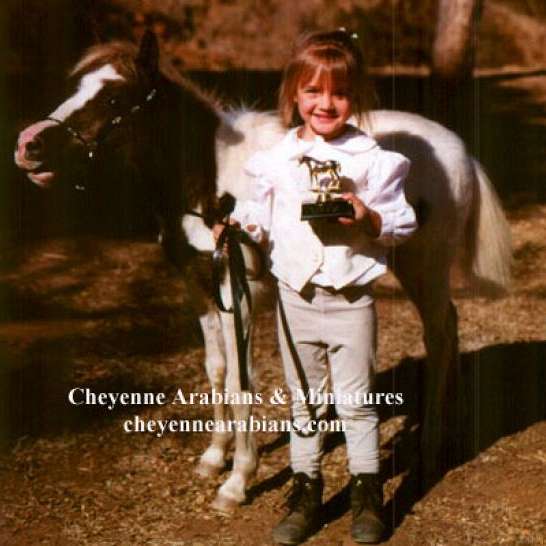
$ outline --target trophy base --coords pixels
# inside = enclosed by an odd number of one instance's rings
[[[354,209],[351,203],[343,199],[339,198],[337,199],[333,199],[320,203],[306,203],[302,204],[301,213],[301,220],[306,221],[316,219],[326,219],[343,217],[350,218],[354,218]]]

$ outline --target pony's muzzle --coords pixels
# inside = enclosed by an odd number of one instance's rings
[[[43,139],[36,135],[33,140],[28,141],[24,146],[24,156],[26,160],[33,161],[40,161],[41,157],[44,147]]]
[[[44,130],[54,126],[55,124],[47,119],[36,123],[28,127],[19,134],[15,149],[15,161],[18,167],[27,171],[31,171],[40,167],[44,160],[45,150],[45,143],[42,134]]]

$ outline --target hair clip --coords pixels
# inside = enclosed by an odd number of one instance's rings
[[[357,41],[359,38],[358,34],[355,32],[353,32],[348,36],[352,39]],[[349,34],[346,27],[338,27],[338,31],[343,32],[347,34]]]

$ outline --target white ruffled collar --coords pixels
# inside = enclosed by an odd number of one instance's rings
[[[283,143],[288,153],[288,159],[295,159],[307,154],[317,143],[326,143],[337,150],[353,155],[368,151],[378,146],[377,142],[362,131],[349,124],[347,130],[341,135],[334,139],[326,141],[320,136],[316,136],[314,140],[303,140],[298,137],[298,131],[301,127],[296,127],[288,131]]]

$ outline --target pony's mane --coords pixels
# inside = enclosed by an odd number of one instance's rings
[[[120,75],[130,81],[136,79],[138,75],[135,61],[138,54],[138,47],[133,43],[121,41],[114,41],[93,46],[86,51],[83,56],[69,73],[69,78],[80,78],[85,74],[108,64],[112,65]],[[221,111],[222,105],[218,97],[212,92],[204,90],[181,73],[165,55],[161,55],[160,62],[160,71],[164,77],[188,92],[196,98],[205,106],[217,113]]]
[[[78,78],[89,72],[97,69],[104,65],[111,64],[124,77],[130,79],[136,78],[137,74],[136,66],[135,62],[138,51],[137,47],[133,44],[128,42],[114,41],[108,43],[100,44],[90,47],[70,72],[69,75],[72,78]]]

